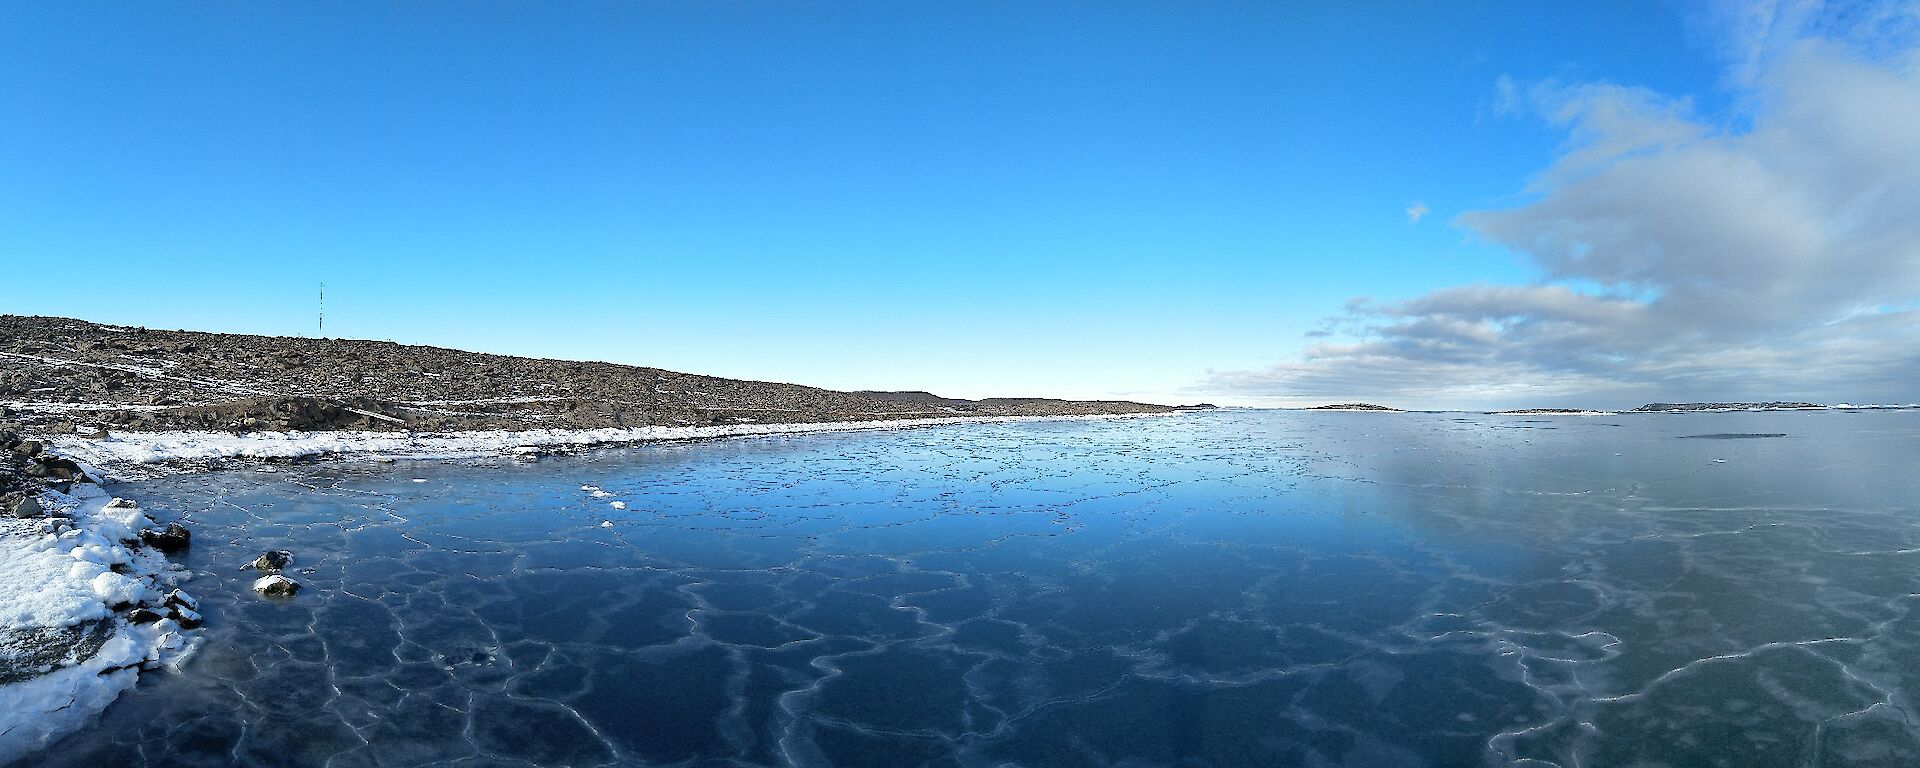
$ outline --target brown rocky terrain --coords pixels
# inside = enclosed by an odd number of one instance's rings
[[[111,430],[447,430],[676,426],[910,419],[949,416],[1028,416],[1151,413],[1175,408],[1131,402],[1034,399],[959,400],[925,393],[843,392],[798,385],[718,378],[638,366],[515,357],[378,341],[227,334],[117,327],[64,318],[0,315],[0,427],[27,433],[66,433],[96,425]]]

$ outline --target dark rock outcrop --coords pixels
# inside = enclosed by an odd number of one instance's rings
[[[44,509],[36,497],[23,495],[15,499],[9,507],[8,512],[12,517],[22,519],[36,518],[44,515]]]
[[[176,522],[167,524],[164,529],[158,530],[149,529],[141,531],[140,540],[147,545],[163,552],[178,552],[191,547],[191,531]]]

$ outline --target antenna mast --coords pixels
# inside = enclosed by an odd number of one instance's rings
[[[319,335],[324,338],[324,281],[319,284],[318,324]]]

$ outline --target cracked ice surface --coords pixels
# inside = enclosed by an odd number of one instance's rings
[[[1227,411],[1160,420],[993,424],[641,447],[546,460],[332,464],[166,478],[118,490],[193,525],[206,645],[181,674],[145,678],[92,728],[33,760],[44,765],[407,765],[998,766],[1911,765],[1920,760],[1920,730],[1907,682],[1920,674],[1920,416],[1905,413],[1625,414],[1576,420],[1506,416]],[[294,551],[299,597],[273,602],[251,595],[235,565],[280,546]],[[1785,435],[1763,440],[1680,440],[1705,433]]]

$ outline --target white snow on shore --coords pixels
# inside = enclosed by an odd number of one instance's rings
[[[169,618],[138,626],[115,614],[116,607],[132,603],[158,604],[176,579],[163,556],[148,548],[126,546],[154,523],[138,507],[114,501],[94,484],[77,484],[70,495],[44,491],[38,498],[53,518],[70,518],[72,525],[57,525],[49,519],[5,520],[0,532],[0,641],[0,655],[17,671],[38,671],[38,676],[0,686],[0,764],[7,764],[83,726],[136,681],[139,668],[168,665],[182,659],[192,649],[191,634]],[[19,655],[35,651],[33,635],[104,621],[105,642],[89,658],[47,663],[41,670],[21,669],[30,663]]]
[[[176,406],[119,404],[109,403],[53,403],[18,401],[0,402],[0,406],[18,411],[52,413],[66,413],[122,410],[127,411],[156,411],[165,410]]]
[[[203,431],[117,433],[106,439],[66,436],[55,438],[55,445],[64,453],[101,466],[238,458],[253,459],[289,459],[336,455],[368,455],[401,458],[432,458],[537,453],[540,449],[581,448],[594,446],[723,437],[777,435],[918,427],[971,423],[1133,418],[1167,414],[1119,414],[1090,416],[953,417],[880,421],[744,424],[737,425],[426,433],[357,431],[232,433]]]

